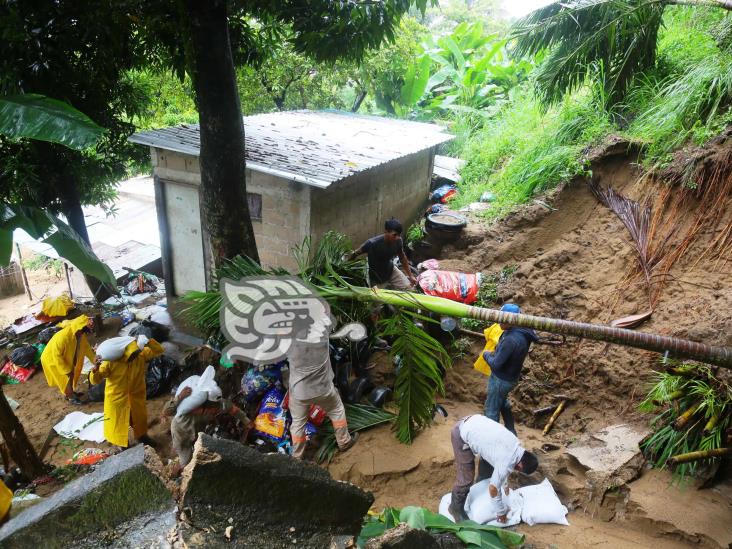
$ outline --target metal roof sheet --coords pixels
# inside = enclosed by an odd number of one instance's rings
[[[244,117],[247,167],[252,170],[268,173],[322,188],[353,175],[407,155],[416,153],[449,140],[453,137],[438,125],[347,113],[326,111],[290,111],[255,115]],[[195,156],[199,155],[199,125],[186,125],[136,133],[129,138],[131,142]]]

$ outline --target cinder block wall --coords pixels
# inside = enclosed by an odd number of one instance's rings
[[[247,169],[247,192],[262,195],[262,219],[252,219],[253,227],[261,262],[266,267],[282,267],[293,271],[298,266],[290,249],[300,244],[309,232],[310,220],[310,188],[306,185]],[[179,192],[179,187],[200,188],[200,165],[197,157],[154,148],[151,155],[155,173],[163,185],[168,186],[168,201],[178,196],[185,196],[185,200],[196,200],[195,204],[190,204],[190,209],[200,212],[200,194],[193,192]],[[179,244],[173,247],[186,249],[172,249],[173,277],[183,283],[176,284],[176,294],[188,290],[204,290],[202,277],[191,276],[191,270],[204,271],[205,267],[203,240],[207,235],[171,235],[171,240],[175,243],[185,242],[185,246]],[[187,225],[200,225],[200,219],[174,219],[180,210],[169,204],[167,208],[169,231],[184,230]]]
[[[406,228],[423,212],[427,199],[433,166],[434,151],[430,149],[391,162],[359,174],[347,180],[332,185],[326,189],[311,189],[310,229],[314,242],[329,230],[336,230],[350,236],[354,247],[358,246],[369,237],[383,233],[384,222],[392,216],[398,218]]]
[[[267,174],[247,169],[247,192],[262,195],[262,220],[252,220],[261,262],[266,267],[282,267],[292,271],[298,267],[291,249],[300,245],[307,235],[311,235],[315,243],[326,231],[333,230],[348,234],[355,248],[368,238],[382,232],[385,220],[393,216],[399,218],[406,227],[420,215],[425,207],[433,165],[433,150],[425,150],[362,173],[323,190]],[[198,157],[152,148],[152,159],[155,172],[160,182],[168,188],[169,202],[172,197],[196,202],[187,209],[173,208],[170,202],[166,207],[170,232],[187,230],[191,235],[170,236],[175,245],[171,251],[174,280],[186,281],[182,285],[175,282],[175,291],[179,294],[186,290],[205,290],[203,277],[190,275],[205,271],[205,234],[198,235],[200,220],[193,219],[191,211],[200,212],[200,195],[193,190],[200,187],[200,167]],[[174,219],[182,211],[189,211],[187,219]],[[185,193],[180,187],[188,187]]]

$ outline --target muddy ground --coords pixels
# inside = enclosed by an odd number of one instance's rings
[[[634,349],[568,338],[562,347],[534,346],[526,363],[523,378],[511,397],[522,441],[541,455],[541,474],[550,478],[563,502],[570,507],[569,526],[520,526],[529,547],[725,547],[732,543],[732,491],[728,484],[705,490],[672,486],[669,473],[641,469],[636,480],[605,498],[601,506],[589,505],[586,471],[564,452],[567,445],[588,434],[618,422],[646,428],[649,418],[636,411],[660,359],[657,354]],[[440,254],[443,269],[493,274],[508,266],[516,267],[512,276],[498,287],[498,302],[517,302],[529,314],[599,323],[648,310],[647,291],[640,278],[633,276],[637,260],[626,229],[614,214],[596,201],[583,180],[577,180],[491,226],[474,218],[459,241],[444,248]],[[483,343],[472,338],[464,356],[455,361],[445,380],[446,394],[440,399],[450,414],[447,420],[439,419],[410,446],[400,445],[387,427],[363,433],[358,445],[346,454],[337,456],[329,468],[335,478],[351,481],[375,493],[377,511],[386,506],[421,505],[436,511],[439,500],[449,490],[454,476],[448,430],[456,418],[481,411],[487,379],[471,367]],[[638,330],[693,339],[720,345],[732,345],[732,259],[697,261],[719,233],[712,230],[702,234],[675,265],[651,317]],[[47,387],[41,372],[27,384],[5,387],[6,393],[20,402],[18,415],[35,446],[40,449],[52,425],[76,407],[66,404],[57,392]],[[639,174],[628,156],[613,156],[594,163],[594,179],[636,198],[649,191],[649,183],[637,184]],[[160,443],[159,453],[165,458],[172,458],[167,424],[158,418],[166,399],[165,395],[148,403],[152,437]],[[556,403],[553,395],[561,393],[574,399],[546,437],[540,433],[547,417],[533,415],[532,410]],[[55,440],[49,452],[50,462],[61,466],[74,449]],[[102,411],[101,403],[84,407],[85,412]],[[540,448],[548,442],[559,448],[545,453]],[[5,302],[0,302],[2,313],[14,316]]]

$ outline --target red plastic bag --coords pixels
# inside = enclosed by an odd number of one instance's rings
[[[419,275],[417,279],[420,287],[425,294],[435,296],[441,297],[463,303],[470,304],[476,301],[481,279],[480,273],[472,274],[438,270],[427,270]]]
[[[0,374],[7,384],[18,384],[27,381],[35,372],[35,368],[24,368],[13,364],[11,360],[7,359],[0,373]]]
[[[308,420],[312,425],[316,427],[321,426],[327,417],[327,412],[321,407],[317,405],[313,404],[310,408],[308,414]],[[284,410],[289,410],[289,390],[285,396],[281,405]]]

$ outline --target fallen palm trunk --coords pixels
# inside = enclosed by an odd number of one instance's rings
[[[719,448],[711,450],[698,451],[681,454],[669,458],[669,464],[674,465],[685,463],[693,462],[701,460],[722,457],[732,455],[732,448]]]
[[[673,357],[691,359],[732,369],[732,348],[709,345],[679,338],[664,336],[603,325],[578,322],[508,312],[472,306],[433,296],[387,290],[353,287],[341,288],[331,287],[320,287],[321,293],[326,296],[341,297],[352,297],[360,299],[378,301],[396,306],[427,310],[439,314],[463,318],[470,318],[516,326],[532,328],[536,330],[608,342],[668,354]]]

